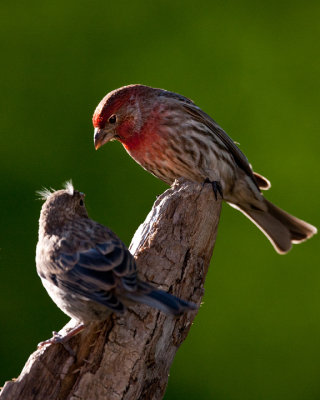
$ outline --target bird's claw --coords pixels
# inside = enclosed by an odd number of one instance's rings
[[[213,181],[211,182],[215,197],[216,201],[218,198],[217,194],[219,193],[221,197],[222,200],[223,198],[223,194],[222,187],[219,181]]]
[[[203,185],[209,183],[213,186],[212,187],[215,197],[216,200],[218,200],[218,192],[220,195],[222,200],[223,198],[223,192],[222,187],[220,181],[210,181],[210,179],[208,178],[206,178],[203,184]]]
[[[55,331],[53,331],[52,334],[53,335],[52,338],[46,340],[41,342],[38,344],[38,348],[40,348],[48,344],[55,344],[59,343],[62,344],[66,351],[73,357],[75,357],[75,353],[69,344],[66,343],[70,337],[68,334],[63,336],[59,333]]]

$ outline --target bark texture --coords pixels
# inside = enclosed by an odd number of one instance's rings
[[[132,306],[123,316],[112,315],[105,323],[93,324],[83,332],[72,338],[68,343],[75,353],[75,358],[60,344],[50,345],[35,351],[29,358],[18,379],[6,383],[0,395],[1,400],[23,399],[70,400],[107,399],[111,400],[162,399],[167,385],[169,370],[177,349],[186,337],[197,312],[193,311],[179,317],[169,316],[143,305]],[[215,242],[221,207],[221,200],[216,201],[210,184],[204,186],[180,180],[157,199],[145,221],[135,233],[130,249],[135,256],[139,270],[139,275],[159,287],[185,299],[200,304],[204,291],[203,286]],[[75,322],[71,321],[61,331],[67,331]]]

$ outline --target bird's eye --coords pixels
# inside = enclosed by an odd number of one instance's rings
[[[83,206],[84,204],[84,202],[81,198],[79,202],[80,206]]]
[[[108,120],[108,122],[112,124],[116,123],[117,118],[115,114],[114,114],[110,116]]]

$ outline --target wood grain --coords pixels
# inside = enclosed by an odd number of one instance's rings
[[[112,315],[105,323],[94,324],[70,340],[69,344],[75,353],[75,357],[71,356],[61,344],[49,345],[35,351],[29,358],[19,377],[6,383],[0,394],[0,400],[24,399],[69,400],[108,399],[113,400],[162,399],[166,389],[170,367],[177,350],[187,335],[197,312],[193,311],[179,317],[169,316],[143,305],[132,306],[123,316]],[[139,227],[132,240],[130,248],[136,259],[140,276],[150,282],[184,299],[192,301],[200,305],[204,291],[203,286],[215,242],[221,207],[221,200],[216,201],[212,192],[211,185],[201,185],[179,180],[156,200],[144,223]],[[70,321],[62,330],[67,332],[75,321]]]

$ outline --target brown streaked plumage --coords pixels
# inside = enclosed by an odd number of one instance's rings
[[[189,310],[193,310],[197,308],[195,304],[180,299],[168,293],[157,289],[138,278],[136,264],[134,258],[126,247],[121,241],[111,230],[89,218],[84,203],[84,194],[73,189],[72,183],[68,183],[66,189],[52,192],[45,190],[39,194],[46,199],[42,207],[39,222],[39,237],[36,253],[36,259],[37,271],[49,295],[61,310],[84,325],[94,320],[104,320],[112,312],[123,313],[126,306],[135,303],[143,303],[169,314],[178,315]],[[43,343],[52,343],[50,340]]]
[[[119,140],[131,156],[144,168],[170,185],[177,178],[182,177],[199,182],[212,181],[215,196],[222,192],[225,201],[242,212],[258,226],[269,239],[277,252],[282,254],[289,251],[293,243],[299,243],[313,236],[318,231],[315,227],[289,214],[272,204],[264,198],[261,191],[271,188],[267,179],[253,171],[247,159],[233,141],[213,119],[187,98],[172,92],[141,85],[130,85],[110,92],[101,101],[95,111],[93,118],[95,133],[94,139],[96,149],[111,140]]]

